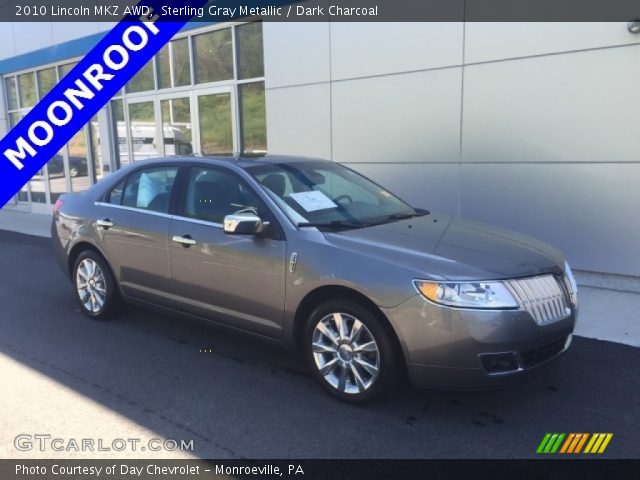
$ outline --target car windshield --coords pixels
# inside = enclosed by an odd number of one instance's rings
[[[252,166],[247,169],[298,227],[310,226],[332,228],[357,228],[394,221],[424,214],[424,212],[414,209],[382,187],[350,169],[336,163],[319,161],[307,161],[282,164],[261,164]]]

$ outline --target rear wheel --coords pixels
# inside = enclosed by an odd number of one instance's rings
[[[317,307],[309,318],[304,339],[307,360],[314,375],[328,392],[341,400],[353,403],[361,403],[373,399],[387,389],[392,379],[395,368],[392,343],[387,332],[376,315],[355,302],[335,300],[326,302]]]
[[[95,252],[89,250],[81,253],[76,260],[73,272],[73,276],[76,298],[83,312],[93,319],[107,319],[115,313],[120,305],[119,293],[114,279],[108,266],[103,258]]]

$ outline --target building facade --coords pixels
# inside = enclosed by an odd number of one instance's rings
[[[416,206],[487,222],[536,236],[562,249],[576,269],[640,276],[640,133],[640,35],[629,32],[625,23],[242,23],[189,24],[23,189],[7,208],[47,213],[61,192],[80,191],[122,165],[157,156],[196,154],[299,154],[343,162],[383,184]],[[26,24],[0,24],[0,73],[4,79],[0,106],[0,134],[15,124],[97,41],[110,24]]]

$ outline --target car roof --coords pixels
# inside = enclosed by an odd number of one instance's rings
[[[244,156],[208,156],[192,155],[190,156],[176,156],[155,158],[134,162],[131,166],[144,164],[149,165],[160,165],[169,163],[174,164],[177,162],[194,163],[211,163],[212,165],[231,164],[244,169],[248,167],[257,165],[280,164],[289,164],[305,162],[330,162],[329,160],[317,158],[312,158],[300,156],[284,155]]]

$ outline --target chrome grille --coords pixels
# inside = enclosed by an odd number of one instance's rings
[[[539,325],[550,323],[568,317],[571,312],[566,296],[560,284],[553,275],[540,276],[506,281],[505,283],[518,302],[535,320]]]

